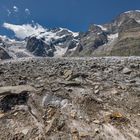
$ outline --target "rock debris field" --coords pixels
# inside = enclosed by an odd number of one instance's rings
[[[101,57],[97,58],[37,58],[14,61],[1,61],[0,64],[0,140],[140,140],[140,57]]]

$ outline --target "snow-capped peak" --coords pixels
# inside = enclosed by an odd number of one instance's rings
[[[8,23],[4,23],[3,26],[4,27],[8,29],[13,31],[14,32],[16,37],[20,39],[23,39],[30,36],[34,35],[38,35],[42,32],[44,32],[47,30],[45,29],[40,25],[38,24],[32,25],[30,24],[16,25]]]
[[[20,39],[26,39],[24,38],[34,36],[38,38],[38,39],[43,38],[44,38],[46,43],[48,43],[53,39],[58,39],[63,37],[67,34],[61,35],[57,35],[61,32],[65,30],[66,31],[74,37],[78,36],[80,34],[77,32],[72,32],[72,31],[65,28],[60,28],[58,29],[60,30],[56,31],[49,30],[45,28],[38,24],[32,25],[30,24],[16,25],[8,23],[4,23],[3,26],[5,28],[13,31],[14,32],[16,37]]]
[[[135,10],[136,12],[140,12],[140,10]]]
[[[127,14],[134,12],[140,12],[140,10],[131,10],[129,11],[123,12]]]
[[[3,26],[4,28],[12,30],[15,34],[15,35],[18,39],[22,39],[23,40],[28,37],[27,42],[34,37],[38,40],[42,41],[49,46],[51,47],[45,48],[46,53],[48,54],[48,52],[53,50],[54,52],[54,56],[63,56],[66,52],[69,47],[69,43],[70,44],[74,42],[72,49],[77,47],[76,46],[75,44],[78,42],[77,36],[80,34],[77,32],[73,32],[70,30],[65,28],[61,28],[49,29],[45,28],[38,24],[33,24],[35,25],[30,24],[16,25],[8,23],[4,23]],[[16,54],[19,54],[23,56],[23,51],[24,53],[24,55],[28,53],[25,50],[26,40],[22,43],[24,44],[18,44],[18,42],[12,44],[15,44],[8,48],[12,50],[11,51],[12,53],[14,48],[14,53],[16,50]],[[20,46],[25,46],[21,48]],[[30,56],[29,54],[28,56]]]

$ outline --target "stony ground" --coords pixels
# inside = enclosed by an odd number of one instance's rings
[[[0,140],[139,140],[140,138],[140,57],[130,57],[126,58],[112,57],[106,58],[62,58],[50,59],[46,58],[42,59],[40,58],[36,59],[22,60],[10,62],[0,62],[0,136]]]

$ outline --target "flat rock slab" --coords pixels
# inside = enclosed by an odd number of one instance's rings
[[[10,86],[0,87],[0,96],[1,96],[9,94],[19,94],[23,92],[35,92],[36,91],[35,88],[31,87],[33,86],[25,85],[22,85],[18,86]]]

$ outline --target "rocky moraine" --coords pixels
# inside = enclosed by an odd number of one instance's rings
[[[139,140],[140,138],[140,57],[100,57],[98,58],[40,58],[28,59],[17,61],[1,61],[0,64],[0,140]]]

